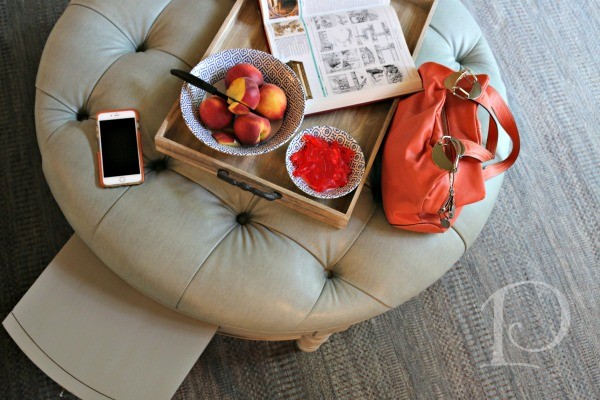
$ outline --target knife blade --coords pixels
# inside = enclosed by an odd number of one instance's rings
[[[250,111],[250,112],[262,117],[266,118],[263,114],[251,108],[244,103],[221,92],[215,87],[209,83],[194,75],[190,73],[181,70],[175,69],[171,69],[170,73],[175,76],[194,86],[195,86],[213,95],[220,97],[225,100],[230,100],[241,104],[247,107]]]

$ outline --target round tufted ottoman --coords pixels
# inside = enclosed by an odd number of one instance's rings
[[[36,124],[45,175],[55,198],[73,228],[102,261],[129,284],[159,302],[189,316],[218,326],[221,333],[257,339],[300,339],[301,349],[314,350],[329,334],[389,310],[415,296],[441,277],[474,241],[488,217],[501,187],[502,176],[486,182],[487,199],[465,208],[454,228],[443,234],[427,235],[401,231],[390,226],[367,187],[362,193],[348,227],[339,230],[228,185],[208,174],[160,154],[154,146],[154,136],[179,92],[182,83],[167,73],[172,68],[190,70],[199,60],[232,6],[233,0],[173,0],[119,1],[73,0],[57,24],[46,45],[37,77]],[[105,189],[98,186],[95,156],[97,150],[94,115],[101,110],[133,107],[140,111],[146,176],[144,185],[125,188]],[[461,65],[491,76],[491,84],[504,94],[496,63],[474,19],[458,0],[440,0],[416,64],[434,60],[457,70]],[[509,140],[502,134],[498,148],[501,156],[506,156]]]

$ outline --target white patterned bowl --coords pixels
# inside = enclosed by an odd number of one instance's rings
[[[298,188],[309,195],[319,198],[326,199],[331,199],[341,197],[353,191],[359,184],[365,172],[365,160],[362,150],[356,140],[347,133],[337,128],[329,126],[316,126],[303,131],[293,138],[288,147],[286,153],[286,169],[291,179]],[[355,153],[354,157],[350,164],[351,172],[346,185],[341,187],[327,190],[323,192],[318,192],[312,189],[301,177],[297,177],[292,174],[295,169],[290,157],[301,149],[304,145],[302,138],[305,135],[310,135],[324,139],[330,142],[336,141],[342,146],[352,149]]]
[[[305,105],[305,95],[301,84],[294,72],[286,65],[268,53],[251,49],[230,49],[210,55],[194,67],[190,73],[214,85],[218,82],[223,80],[228,69],[239,63],[249,63],[253,65],[263,73],[264,81],[279,86],[286,94],[288,105],[280,126],[267,141],[256,146],[246,146],[234,147],[219,144],[212,136],[212,132],[200,122],[198,107],[207,93],[203,90],[188,84],[183,85],[180,97],[180,104],[183,117],[186,123],[192,132],[201,142],[214,149],[224,153],[232,155],[249,156],[263,154],[278,148],[289,140],[294,134],[303,120]],[[272,124],[273,129],[277,129],[277,124]]]

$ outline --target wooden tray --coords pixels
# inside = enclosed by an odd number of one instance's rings
[[[306,117],[298,131],[317,125],[330,125],[346,131],[356,139],[363,151],[366,163],[366,169],[363,179],[355,191],[341,198],[328,200],[316,199],[300,191],[289,178],[285,166],[286,145],[264,155],[251,157],[230,156],[212,149],[200,142],[191,132],[183,120],[178,98],[154,138],[159,151],[197,167],[216,173],[223,179],[255,193],[264,192],[269,197],[282,197],[276,200],[298,211],[340,228],[346,226],[366,180],[393,114],[397,100],[390,100]],[[251,48],[269,52],[257,0],[238,0],[203,57],[226,49],[237,48]],[[409,48],[414,59],[418,53],[425,33],[435,9],[438,0],[392,0],[392,4],[396,10]]]

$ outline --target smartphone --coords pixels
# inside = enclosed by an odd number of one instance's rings
[[[120,110],[102,111],[97,114],[98,155],[99,177],[100,185],[104,187],[111,187],[141,184],[144,180],[144,174],[141,141],[139,129],[139,120],[137,110]]]

